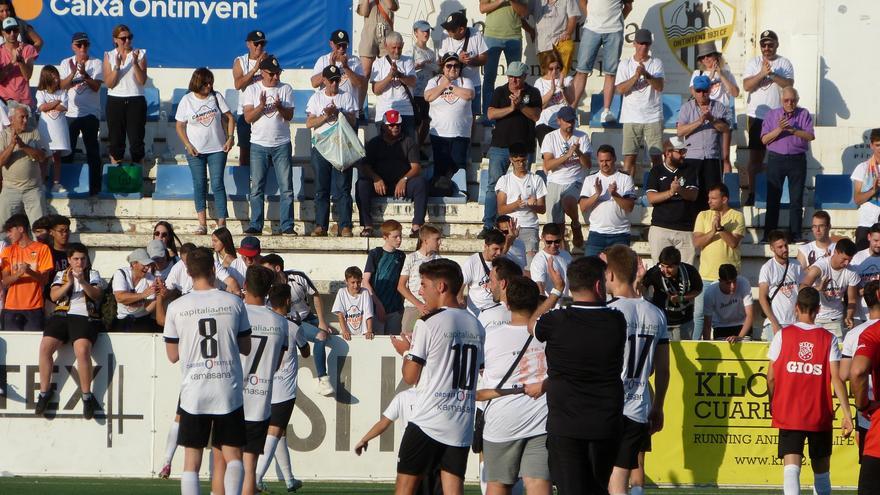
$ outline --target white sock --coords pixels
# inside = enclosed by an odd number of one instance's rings
[[[630,490],[630,495],[643,495],[644,491],[643,487],[641,486],[632,486]]]
[[[199,477],[197,472],[187,471],[181,472],[181,495],[200,495]]]
[[[289,453],[286,436],[284,436],[279,439],[275,448],[275,456],[276,464],[281,472],[285,482],[292,480],[294,478],[292,470],[292,465]]]
[[[480,486],[482,495],[486,495],[487,489],[487,485],[485,467],[484,462],[480,461],[479,465],[480,475]]]
[[[784,465],[784,476],[783,491],[784,495],[800,495],[800,476],[801,466],[794,464]]]
[[[831,490],[830,471],[825,473],[814,473],[814,494],[819,495],[829,495],[833,492]]]
[[[256,468],[256,480],[258,484],[262,481],[265,474],[274,456],[275,447],[277,446],[279,439],[272,435],[267,435],[264,445],[264,449],[263,454],[259,457]]]
[[[172,424],[167,437],[166,443],[166,447],[165,464],[171,464],[178,445],[177,445],[179,426],[179,422],[172,422]]]
[[[241,495],[244,475],[244,470],[242,461],[238,460],[233,461],[229,461],[226,465],[226,471],[224,480],[225,495]]]

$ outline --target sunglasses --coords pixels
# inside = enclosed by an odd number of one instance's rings
[[[124,42],[133,40],[133,35],[128,35],[130,36],[120,36],[116,38],[119,39],[119,40]]]
[[[19,28],[15,27],[13,28],[4,29],[3,31],[7,33],[17,33],[19,32]]]
[[[561,244],[562,240],[563,239],[545,239],[544,242],[549,245],[554,245],[554,244],[558,245]]]
[[[90,46],[90,43],[88,42],[78,42],[74,43],[74,45],[79,48],[88,47]]]
[[[707,93],[710,91],[708,90],[695,90],[695,93]]]
[[[255,46],[264,46],[266,45],[266,41],[256,41],[252,42]]]
[[[772,48],[776,45],[774,44],[776,43],[770,42],[766,43],[761,43],[760,46],[762,48]]]
[[[461,65],[459,64],[447,64],[443,66],[448,69],[457,69],[461,68]]]
[[[168,238],[169,237],[169,233],[168,232],[164,232],[154,231],[153,234],[154,237],[164,238]]]
[[[400,127],[402,125],[399,123],[386,123],[385,125],[392,128]]]

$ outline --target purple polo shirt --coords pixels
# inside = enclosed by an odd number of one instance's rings
[[[773,142],[766,146],[767,150],[778,154],[787,155],[805,154],[809,148],[809,141],[803,139],[795,135],[788,131],[783,131]],[[814,135],[813,122],[810,112],[805,109],[797,106],[789,118],[789,122],[795,129],[804,131]],[[775,129],[778,125],[780,119],[784,116],[785,112],[782,107],[768,111],[763,120],[761,133],[762,137]]]

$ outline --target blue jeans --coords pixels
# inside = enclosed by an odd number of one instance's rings
[[[630,233],[618,234],[604,234],[590,231],[587,239],[584,256],[594,256],[598,255],[606,248],[613,245],[620,244],[627,246],[630,246]]]
[[[221,151],[213,153],[194,156],[187,154],[186,158],[190,168],[193,182],[195,209],[197,213],[206,210],[206,204],[208,172],[210,170],[210,181],[213,194],[217,219],[227,219],[227,199],[224,181],[224,171],[227,159],[227,154]]]
[[[307,341],[313,343],[313,348],[312,350],[314,358],[316,371],[318,377],[327,376],[326,353],[326,342],[317,339],[317,335],[321,331],[318,327],[318,319],[316,315],[312,314],[301,322],[301,329]],[[290,350],[287,352],[296,352],[296,350]]]
[[[482,86],[482,114],[486,115],[494,93],[496,80],[501,54],[503,52],[508,65],[512,62],[522,60],[522,39],[503,39],[488,37],[483,38],[488,48],[487,62],[484,66],[484,78]]]
[[[497,201],[495,191],[495,187],[499,179],[506,174],[509,166],[509,150],[506,148],[494,147],[490,147],[488,151],[489,164],[488,173],[488,183],[480,186],[486,188],[483,223],[485,229],[493,229],[497,215]],[[534,160],[534,153],[529,153],[527,160],[529,168]]]
[[[703,290],[694,300],[694,323],[692,339],[697,340],[701,340],[704,326],[704,296],[707,288],[715,281],[711,280],[707,280],[703,279]]]
[[[588,74],[592,72],[600,49],[603,55],[602,68],[603,75],[615,75],[621,54],[624,37],[623,31],[611,33],[596,33],[584,27],[582,31],[575,68],[577,72]]]
[[[290,142],[274,147],[265,147],[251,142],[250,153],[250,177],[251,181],[249,198],[251,213],[251,220],[249,227],[259,230],[263,230],[264,218],[264,206],[265,196],[264,192],[270,158],[274,167],[279,190],[280,199],[279,203],[281,230],[283,232],[294,228],[293,215],[292,156],[292,144]]]
[[[327,231],[329,225],[330,205],[330,199],[334,204],[334,212],[337,217],[339,228],[352,227],[352,178],[353,170],[350,168],[341,173],[312,146],[311,151],[311,162],[315,176],[315,224]]]

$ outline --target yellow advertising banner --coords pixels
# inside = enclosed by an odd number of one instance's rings
[[[665,427],[652,437],[652,451],[646,457],[646,474],[651,481],[658,484],[757,485],[781,485],[783,473],[782,460],[777,458],[778,429],[772,428],[767,386],[767,343],[744,343],[731,345],[725,342],[678,342],[670,344],[670,366],[671,378],[665,406]],[[835,432],[831,468],[831,479],[834,486],[857,486],[859,466],[855,432],[849,439],[841,437],[839,427],[842,416],[835,399]],[[802,483],[812,484],[812,472],[807,458],[802,471]]]

